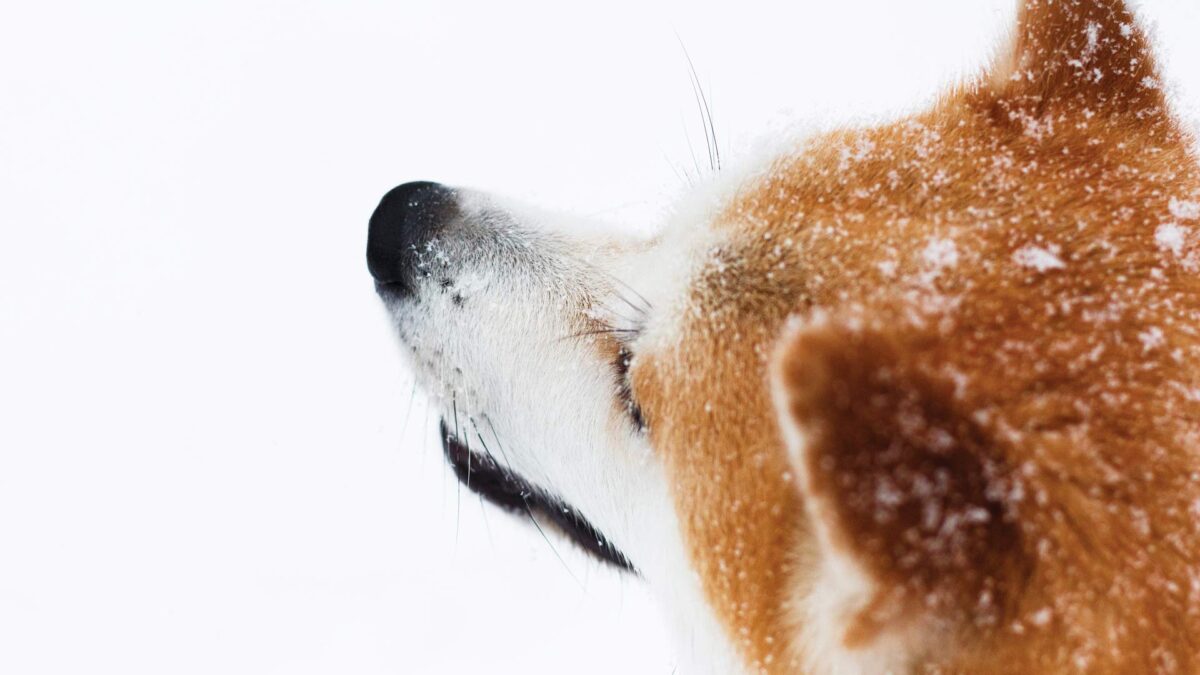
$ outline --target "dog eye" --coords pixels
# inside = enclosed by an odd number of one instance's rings
[[[629,372],[633,357],[633,354],[626,345],[622,344],[618,350],[614,364],[617,376],[618,398],[625,409],[637,431],[644,431],[645,425],[641,410],[633,396],[632,388],[629,376]]]

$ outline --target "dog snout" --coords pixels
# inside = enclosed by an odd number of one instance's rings
[[[431,239],[454,214],[457,208],[457,197],[454,189],[436,183],[423,181],[406,183],[392,189],[383,197],[370,219],[367,249],[368,268],[376,283],[411,289],[415,276],[420,247]]]

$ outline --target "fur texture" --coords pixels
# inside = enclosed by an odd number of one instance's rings
[[[686,672],[845,673],[1198,672],[1200,644],[1200,168],[1162,93],[1143,31],[1120,0],[1026,0],[1011,44],[988,73],[947,93],[931,110],[881,126],[826,133],[780,155],[765,169],[716,189],[651,241],[631,242],[562,234],[552,219],[471,195],[427,253],[437,271],[412,300],[388,300],[432,393],[478,429],[481,451],[588,517],[676,612]]]

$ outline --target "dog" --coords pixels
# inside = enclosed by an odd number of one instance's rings
[[[369,221],[368,267],[421,383],[442,411],[442,435],[448,463],[467,486],[499,506],[556,530],[602,561],[643,579],[666,607],[681,641],[681,673],[1200,673],[1200,171],[1190,137],[1171,113],[1145,33],[1122,0],[1024,0],[1009,42],[983,74],[946,92],[930,109],[883,125],[835,130],[791,144],[766,163],[716,183],[686,201],[657,235],[631,239],[478,192],[430,183],[406,183],[386,194]]]

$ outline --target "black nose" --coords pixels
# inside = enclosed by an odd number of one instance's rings
[[[415,275],[419,247],[430,239],[455,214],[457,200],[453,189],[431,182],[409,182],[394,188],[383,197],[370,219],[367,247],[368,269],[377,282],[411,288]]]

